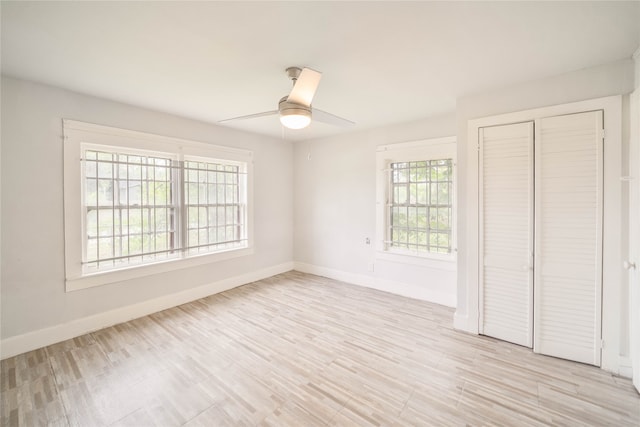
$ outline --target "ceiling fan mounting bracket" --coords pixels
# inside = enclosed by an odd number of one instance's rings
[[[288,77],[295,83],[299,76],[302,70],[298,67],[289,67],[285,70],[286,72]]]

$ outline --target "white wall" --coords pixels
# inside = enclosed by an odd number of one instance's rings
[[[385,261],[375,260],[376,202],[376,147],[380,145],[455,135],[455,114],[450,114],[419,121],[327,138],[296,143],[294,147],[294,249],[296,269],[339,279],[404,295],[454,306],[456,292],[455,265],[427,267],[422,267]],[[370,238],[371,244],[364,243],[366,238]],[[369,270],[373,262],[374,272]]]
[[[183,299],[199,294],[193,291],[214,283],[224,283],[226,287],[240,284],[234,277],[252,278],[292,269],[293,249],[292,143],[242,132],[75,93],[26,81],[2,77],[1,179],[2,185],[1,336],[3,344],[11,343],[13,338],[33,334],[48,328],[75,322],[76,333],[83,331],[78,321],[125,307],[143,304],[152,300],[170,303],[172,295],[181,294]],[[63,166],[62,117],[71,119],[221,145],[248,149],[254,152],[254,173],[255,251],[253,255],[213,264],[205,265],[79,291],[65,293],[63,222]],[[107,316],[93,322],[94,328],[109,318],[117,321],[119,317]]]
[[[475,286],[474,282],[477,278],[477,264],[478,250],[477,219],[477,166],[469,161],[470,144],[475,144],[475,141],[467,141],[468,121],[471,119],[603,97],[613,95],[628,94],[633,90],[634,78],[633,60],[627,59],[604,65],[505,88],[488,93],[463,97],[458,100],[457,113],[458,155],[459,171],[458,204],[459,208],[458,225],[459,234],[458,243],[460,250],[458,256],[458,303],[455,319],[456,327],[474,332],[471,325],[477,324],[477,319],[468,319],[469,305],[476,303],[468,300],[470,286]],[[623,354],[628,345],[628,336],[625,322],[621,322],[618,354]],[[622,316],[627,316],[627,307],[622,306],[626,289],[625,283],[620,283],[621,305],[619,309]],[[628,224],[623,223],[624,218],[620,218],[620,233],[628,233]],[[629,115],[623,116],[623,130],[628,127]],[[628,105],[628,97],[624,97],[624,106]],[[623,152],[622,159],[628,159]],[[617,165],[622,170],[623,164]]]

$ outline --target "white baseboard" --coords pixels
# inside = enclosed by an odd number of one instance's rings
[[[631,379],[633,376],[633,371],[632,362],[630,358],[625,356],[621,356],[620,355],[618,364],[619,366],[618,375],[622,376],[623,377]]]
[[[0,358],[3,359],[76,337],[101,329],[183,304],[249,283],[292,270],[294,266],[294,262],[289,262],[247,273],[179,292],[123,307],[53,326],[4,339],[0,343]]]
[[[456,307],[456,295],[420,288],[414,285],[377,278],[372,276],[357,274],[299,262],[294,262],[294,269],[298,271],[325,277],[361,286],[379,290],[407,297],[431,302],[450,307]]]
[[[468,319],[468,314],[464,314],[456,311],[454,315],[454,329],[474,334],[478,334],[478,330],[474,330],[474,328],[470,327]]]

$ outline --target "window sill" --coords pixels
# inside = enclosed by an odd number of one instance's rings
[[[379,260],[391,262],[411,265],[442,270],[455,271],[457,262],[455,254],[432,254],[423,256],[417,255],[405,254],[386,251],[376,251],[376,259]]]
[[[208,254],[206,254],[185,258],[161,261],[156,263],[90,274],[79,277],[66,278],[66,292],[74,291],[128,280],[171,271],[232,259],[253,254],[253,247],[234,249]]]

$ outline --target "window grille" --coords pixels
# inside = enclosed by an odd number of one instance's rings
[[[240,246],[246,241],[245,225],[243,220],[245,205],[241,203],[241,180],[239,166],[214,163],[191,161],[185,161],[184,166],[185,181],[184,185],[185,203],[187,211],[187,240],[186,247],[190,253],[198,253],[205,252],[218,248],[230,248]]]
[[[194,160],[181,160],[175,155],[140,152],[122,152],[97,149],[85,149],[83,155],[83,204],[85,212],[82,270],[87,273],[119,268],[239,247],[247,247],[246,229],[245,173],[241,165],[230,162]]]
[[[390,189],[388,209],[388,237],[385,242],[387,250],[392,248],[416,253],[451,253],[452,191],[452,171],[453,163],[452,159],[440,159],[423,161],[390,163]]]

